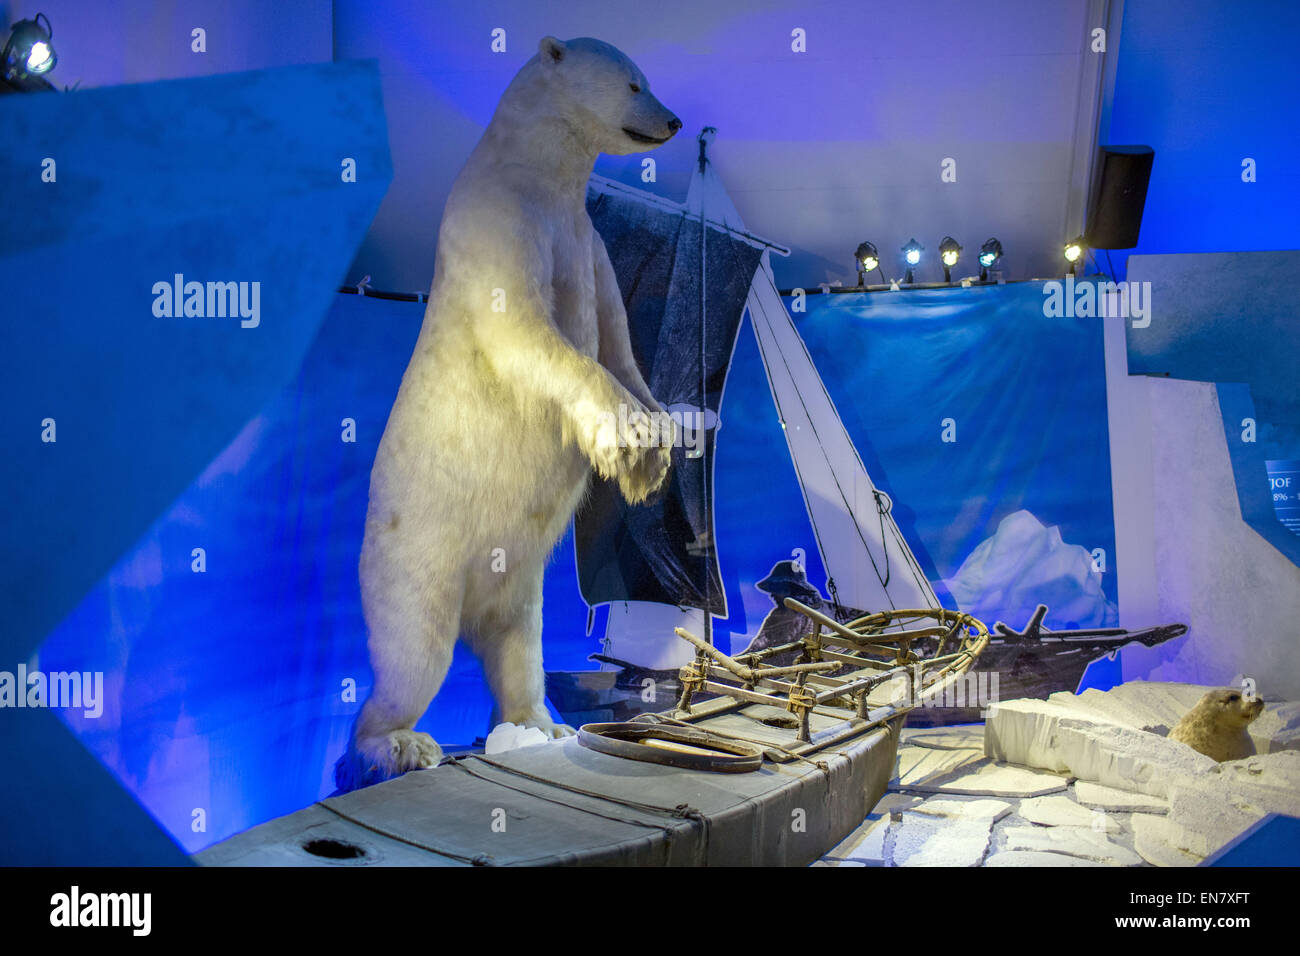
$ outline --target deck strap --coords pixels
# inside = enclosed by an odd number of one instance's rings
[[[697,820],[707,824],[707,820],[703,812],[686,804],[680,804],[672,808],[623,799],[535,775],[498,763],[478,754],[471,754],[454,761],[451,765],[487,782],[569,807],[573,806],[551,797],[543,796],[535,791],[509,785],[484,774],[476,772],[465,765],[470,760],[478,761],[507,774],[593,799],[649,813],[673,817],[679,820]],[[606,814],[580,807],[573,808],[618,822],[668,831],[676,828],[676,824],[660,823],[630,819]]]
[[[466,765],[471,761],[478,761],[507,774],[594,800],[648,813],[672,817],[676,820],[698,824],[702,839],[696,852],[699,862],[708,860],[709,820],[705,813],[684,803],[671,808],[627,800],[531,774],[493,761],[480,754],[471,754],[452,761],[450,765],[486,782],[573,810],[616,822],[649,829],[657,829],[663,833],[670,853],[672,844],[678,833],[680,823],[627,818],[572,804],[524,787],[516,787],[474,770]]]
[[[473,857],[451,851],[435,848],[399,835],[366,821],[355,818],[322,801],[318,801],[315,805],[356,826],[428,853],[472,865],[493,865],[494,862],[489,854],[480,854]]]
[[[684,803],[670,808],[624,800],[578,787],[574,787],[508,767],[473,753],[453,760],[444,766],[461,770],[488,784],[561,806],[565,809],[640,828],[657,830],[663,833],[670,849],[681,823],[632,818],[577,805],[521,786],[513,786],[495,777],[477,772],[465,764],[470,760],[477,760],[504,773],[602,802],[620,805],[650,814],[672,817],[679,821],[699,822],[703,839],[698,854],[701,860],[707,859],[709,821],[703,812]],[[490,854],[467,855],[437,848],[401,836],[367,821],[359,819],[323,802],[318,804],[344,820],[386,837],[436,855],[473,865],[496,865]],[[552,855],[539,858],[544,861]]]

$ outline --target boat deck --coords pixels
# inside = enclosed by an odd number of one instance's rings
[[[471,865],[808,865],[855,829],[884,793],[895,766],[901,717],[871,727],[859,720],[863,732],[818,751],[808,760],[768,762],[750,773],[717,773],[687,770],[611,756],[585,748],[573,737],[491,756],[463,755],[432,770],[414,772],[372,787],[323,800],[303,810],[250,829],[194,855],[197,862],[206,866]],[[764,727],[774,744],[792,745],[794,732]],[[720,730],[739,716],[717,715],[702,725]],[[842,733],[849,721],[828,721],[821,734]]]

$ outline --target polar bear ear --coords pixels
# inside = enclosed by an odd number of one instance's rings
[[[539,42],[539,53],[544,62],[558,63],[562,61],[567,51],[565,44],[557,38],[548,35]]]

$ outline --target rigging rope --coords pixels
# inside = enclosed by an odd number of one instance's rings
[[[880,520],[880,529],[882,544],[885,540],[885,517],[892,508],[892,503],[887,496],[873,487],[873,492]],[[890,577],[889,554],[887,544],[884,549],[885,553],[885,576],[882,583],[884,587],[888,588]],[[884,505],[889,500],[889,506]]]
[[[848,514],[852,520],[854,528],[871,563],[878,580],[885,589],[885,596],[890,605],[890,609],[896,609],[891,596],[887,589],[887,581],[882,577],[878,566],[864,535],[859,521],[846,495],[828,455],[800,390],[793,372],[780,349],[778,348],[782,361],[813,434],[819,448],[822,452],[837,490]],[[770,383],[772,383],[771,370],[761,337],[759,337],[760,354]],[[772,391],[774,402],[785,430],[787,423],[785,413],[774,387]],[[807,510],[820,546],[822,538],[813,513],[814,509],[810,505]],[[795,466],[802,490],[804,486],[802,475],[798,462],[798,458],[791,447],[791,459]],[[886,560],[888,555],[888,546],[882,533],[882,546],[885,550]],[[768,321],[765,311],[762,320]],[[751,307],[751,319],[753,319],[753,311]],[[771,325],[769,321],[769,330]],[[809,360],[811,365],[811,356]]]
[[[712,574],[709,552],[716,554],[713,545],[713,524],[709,498],[710,485],[707,418],[707,394],[708,372],[707,341],[707,222],[705,211],[705,193],[703,187],[700,192],[700,274],[700,399],[698,408],[701,446],[703,452],[701,474],[701,498],[705,528],[702,536],[707,539],[708,547],[705,553],[703,590],[704,602],[704,638],[709,644],[713,643],[712,611],[710,590]],[[706,163],[704,130],[698,137],[700,147],[699,160],[701,185]]]

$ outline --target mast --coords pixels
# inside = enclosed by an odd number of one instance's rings
[[[748,311],[833,600],[837,606],[871,611],[941,606],[890,513],[890,501],[871,481],[772,279],[769,254],[788,255],[790,251],[748,232],[719,177],[708,150],[716,131],[707,127],[698,136],[699,152],[685,203],[678,203],[594,175],[589,183],[588,210],[610,253],[627,309],[634,350],[656,398],[693,428],[693,449],[675,448],[669,486],[656,504],[629,506],[609,482],[596,482],[575,523],[575,552],[581,593],[589,606],[608,604],[605,640],[619,645],[605,651],[640,666],[672,667],[685,646],[672,635],[679,625],[714,642],[713,616],[726,617],[727,609],[713,519],[716,431],[727,371],[744,314]]]
[[[610,482],[596,481],[575,522],[575,548],[580,590],[588,606],[609,605],[605,641],[620,645],[607,652],[641,666],[681,666],[671,657],[688,650],[672,633],[678,625],[714,639],[712,616],[727,616],[726,590],[720,577],[713,511],[716,499],[712,473],[716,458],[716,429],[726,374],[761,253],[768,248],[787,255],[788,251],[717,219],[731,204],[710,193],[705,216],[704,197],[697,186],[712,169],[707,149],[712,129],[700,136],[700,157],[692,178],[692,202],[678,203],[593,175],[586,203],[594,225],[606,243],[626,306],[633,349],[653,394],[685,427],[690,446],[674,448],[669,483],[657,502],[629,506]]]
[[[827,589],[835,606],[871,611],[942,606],[892,516],[892,502],[871,480],[857,450],[778,291],[772,275],[769,250],[765,249],[746,303],[774,401],[827,578]],[[711,162],[706,162],[705,147],[714,130],[707,128],[701,135],[701,160],[688,192],[687,207],[701,211],[707,202],[711,218],[742,234],[746,228]]]
[[[827,576],[827,588],[836,606],[871,611],[942,606],[893,518],[891,500],[874,485],[774,284],[766,254],[749,297],[748,310],[783,432]]]
[[[707,340],[707,217],[702,189],[699,196],[699,208],[693,211],[698,213],[701,220],[699,257],[700,261],[699,290],[700,294],[700,391],[701,399],[698,424],[703,427],[708,381]],[[708,163],[707,146],[717,131],[712,127],[704,127],[697,137],[699,147],[697,175],[703,178]],[[705,603],[703,640],[713,646],[713,615],[709,610],[711,576],[706,575],[704,582]],[[709,469],[701,469],[701,497],[706,515],[712,515],[711,489],[711,475]],[[709,544],[716,554],[716,540],[710,534]]]

